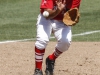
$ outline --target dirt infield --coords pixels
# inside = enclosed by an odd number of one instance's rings
[[[55,75],[100,75],[100,42],[72,42],[72,44],[68,51],[67,51],[60,56],[57,60],[55,65],[55,69],[54,71]],[[34,71],[34,42],[14,42],[16,43],[12,43],[0,44],[0,75],[32,75]],[[42,62],[45,62],[45,58],[49,55],[48,54],[52,53],[53,49],[54,51],[54,47],[56,43],[57,42],[50,42],[47,47],[46,52],[46,54],[44,56],[44,61]],[[45,63],[43,63],[43,73],[45,69]]]

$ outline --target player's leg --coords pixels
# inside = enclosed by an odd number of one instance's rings
[[[69,46],[70,47],[72,35],[71,28],[70,26],[66,26],[62,23],[64,22],[60,22],[56,21],[58,22],[54,23],[55,25],[53,31],[54,29],[54,34],[58,42],[56,45],[55,50],[53,54],[55,56],[50,57],[51,59],[55,59],[63,52],[67,50],[68,50]],[[55,26],[56,26],[56,27],[55,28]]]
[[[37,27],[37,38],[35,44],[35,71],[34,75],[43,75],[42,70],[42,66],[43,56],[45,52],[45,49],[49,40],[51,32],[51,28],[50,25],[51,27],[49,20],[47,20],[41,15],[39,15],[38,18],[37,25],[36,23]]]
[[[72,36],[71,31],[71,27],[67,26],[66,26],[61,22],[56,22],[56,24],[55,22],[53,26],[54,34],[58,42],[53,53],[47,57],[46,64],[46,71],[47,75],[53,75],[54,64],[56,59],[57,58],[59,58],[57,57],[65,51],[68,50],[68,49],[70,45],[71,39],[71,34]]]
[[[56,47],[60,52],[64,52],[64,51],[68,50],[69,46],[70,47],[72,35],[71,28],[70,26],[65,26],[65,27],[55,32],[55,37],[56,37],[58,42],[56,46]]]

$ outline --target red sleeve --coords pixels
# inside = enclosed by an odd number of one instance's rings
[[[66,0],[68,1],[67,6],[68,9],[78,7],[79,9],[81,0]]]
[[[40,9],[45,8],[53,9],[53,0],[42,0],[41,2]]]
[[[53,0],[42,0],[40,6],[40,12],[43,13],[44,9],[47,9],[45,8],[49,9],[53,9]]]

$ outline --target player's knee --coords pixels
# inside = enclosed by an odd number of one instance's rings
[[[62,46],[63,50],[64,51],[68,50],[68,49],[70,46],[70,41],[68,40],[63,40],[62,43],[63,48]]]
[[[35,46],[39,49],[45,49],[49,40],[45,40],[41,39],[40,41],[40,39],[36,41]]]
[[[58,46],[57,46],[60,51],[61,49],[61,52],[63,52],[67,50],[68,50],[69,46],[70,48],[71,41],[67,39],[62,39],[58,42]]]

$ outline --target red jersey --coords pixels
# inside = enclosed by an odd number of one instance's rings
[[[64,13],[68,10],[72,8],[78,7],[79,8],[81,0],[66,0],[66,5],[65,9],[54,18],[54,19],[58,20],[62,20],[63,18]],[[43,0],[41,1],[40,10],[41,8],[41,13],[43,13],[44,9],[56,9],[56,6],[57,8],[55,1],[57,0]]]

